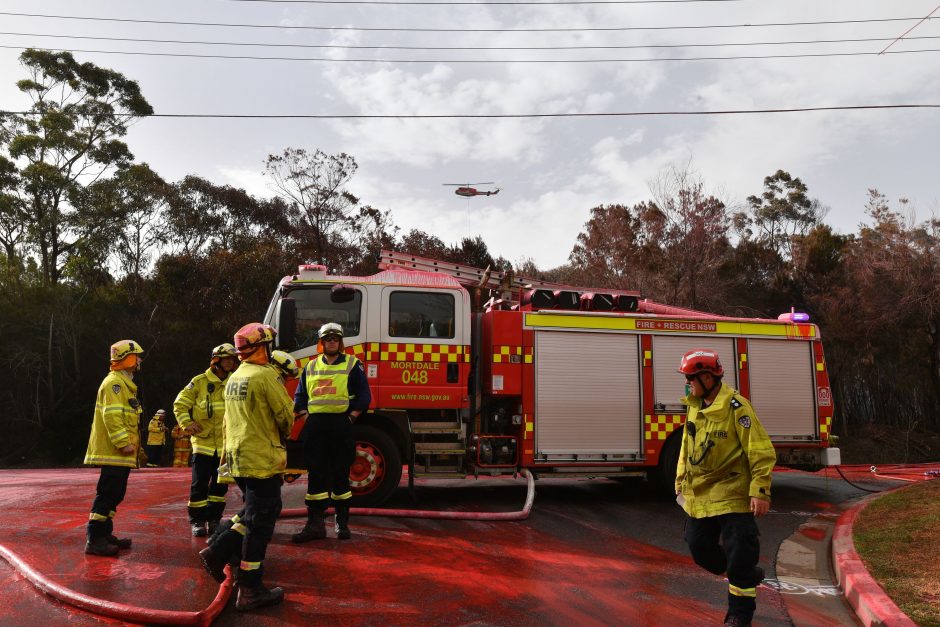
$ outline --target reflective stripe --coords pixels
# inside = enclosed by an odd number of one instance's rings
[[[116,516],[116,512],[115,510],[111,510],[108,515],[109,520],[110,519],[112,519]]]
[[[321,399],[309,401],[308,405],[325,405],[348,406],[348,400],[338,399],[337,400]]]
[[[192,443],[192,448],[195,453],[209,456],[213,456],[218,452],[218,448],[203,446],[197,443]]]
[[[207,507],[209,501],[205,500],[200,500],[202,501],[189,501],[188,503],[188,507],[194,508],[198,508]]]
[[[124,405],[109,405],[104,407],[103,413],[123,413],[124,409]]]
[[[331,493],[331,498],[334,500],[345,500],[350,499],[352,495],[351,491],[347,491],[346,493],[340,494],[338,495],[334,493]]]
[[[133,468],[137,467],[137,463],[136,456],[120,456],[98,455],[86,455],[84,463],[88,465],[124,466]]]
[[[310,494],[305,494],[305,501],[314,501],[325,500],[329,498],[329,493],[323,492],[324,493]]]
[[[232,526],[231,530],[236,532],[244,536],[246,535],[247,531],[247,527],[240,523],[236,523]]]
[[[94,513],[90,513],[89,518],[90,521],[103,522],[107,521],[108,517],[104,515],[99,514],[92,512]]]
[[[753,597],[757,597],[756,588],[740,588],[733,585],[729,584],[729,593],[736,596],[743,597]]]
[[[257,570],[261,568],[262,562],[253,562],[241,561],[239,566],[240,570],[245,571]]]
[[[223,503],[225,502],[225,498],[224,496],[220,496],[210,495],[207,500],[211,503]]]
[[[233,524],[238,524],[241,520],[239,515],[237,514],[236,514],[231,517],[231,521]]]

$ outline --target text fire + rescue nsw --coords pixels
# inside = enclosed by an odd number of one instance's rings
[[[636,329],[653,330],[676,331],[709,332],[717,332],[717,324],[712,322],[696,322],[680,321],[658,320],[636,320]]]

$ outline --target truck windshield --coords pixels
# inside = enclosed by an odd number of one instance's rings
[[[328,322],[336,322],[342,326],[346,337],[359,336],[360,330],[362,293],[356,290],[353,300],[343,303],[332,302],[331,297],[330,286],[313,288],[301,288],[291,290],[285,295],[295,300],[297,313],[296,330],[297,349],[317,344],[317,332],[322,325]]]

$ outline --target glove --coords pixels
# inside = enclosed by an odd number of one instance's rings
[[[139,469],[146,466],[148,459],[148,457],[142,446],[138,446],[137,455],[137,465]]]

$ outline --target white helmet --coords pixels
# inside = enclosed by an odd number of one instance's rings
[[[342,326],[334,322],[324,324],[320,328],[318,334],[319,339],[322,339],[328,335],[335,335],[341,338],[344,337]]]

